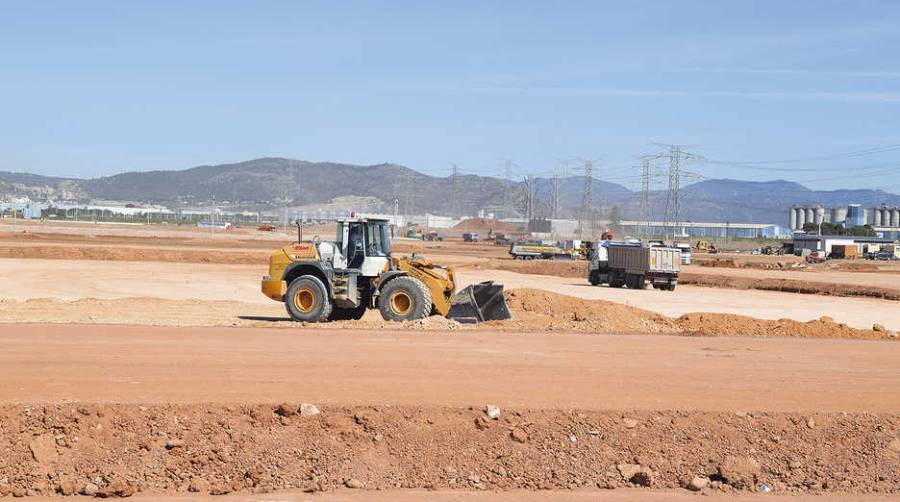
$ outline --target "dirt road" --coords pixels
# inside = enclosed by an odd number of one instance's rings
[[[22,301],[38,298],[49,298],[69,301],[86,298],[108,299],[146,297],[180,300],[205,300],[265,304],[268,312],[274,304],[259,293],[259,278],[266,272],[265,266],[143,262],[114,262],[62,260],[0,259],[0,284],[4,285],[0,297]],[[877,322],[890,329],[900,330],[900,310],[895,302],[872,299],[825,297],[777,292],[681,286],[673,293],[592,287],[580,279],[520,274],[512,272],[491,270],[460,270],[458,276],[462,285],[491,279],[500,282],[508,288],[537,288],[586,299],[602,299],[626,304],[670,316],[700,311],[739,314],[766,319],[787,318],[806,322],[826,315],[856,328],[867,329]]]
[[[465,406],[494,402],[502,405],[546,408],[810,411],[845,411],[900,412],[900,343],[827,340],[693,338],[632,336],[517,334],[471,332],[428,335],[410,332],[225,328],[194,328],[187,332],[177,328],[41,325],[0,326],[0,402],[51,402],[61,400],[128,403],[274,402],[294,398],[323,403]]]
[[[875,322],[894,330],[900,330],[900,309],[897,302],[863,298],[849,298],[802,295],[781,292],[684,286],[680,284],[674,293],[651,290],[638,291],[622,288],[592,287],[584,279],[520,274],[514,272],[491,270],[463,271],[458,274],[463,284],[485,280],[495,280],[510,288],[535,288],[587,299],[600,299],[622,303],[670,316],[678,316],[691,312],[710,312],[740,314],[763,319],[774,319],[785,318],[806,321],[826,316],[860,329],[871,328]]]

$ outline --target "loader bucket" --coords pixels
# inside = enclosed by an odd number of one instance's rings
[[[484,321],[511,319],[512,316],[506,303],[502,284],[494,284],[492,280],[480,283],[469,285],[451,297],[451,307],[447,317],[462,323],[476,323]]]

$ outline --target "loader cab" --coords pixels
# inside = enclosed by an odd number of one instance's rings
[[[362,277],[375,277],[386,268],[391,255],[391,247],[387,220],[362,218],[352,218],[337,221],[337,236],[336,243],[344,258],[348,269],[358,269]]]

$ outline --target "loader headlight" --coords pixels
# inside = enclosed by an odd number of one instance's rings
[[[269,275],[264,275],[262,279],[264,281],[271,281],[272,279],[273,278]]]

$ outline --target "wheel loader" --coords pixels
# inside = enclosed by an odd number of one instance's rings
[[[441,267],[413,254],[410,258],[392,256],[388,220],[363,217],[352,216],[337,222],[337,236],[335,241],[321,241],[316,237],[307,242],[300,237],[297,242],[275,251],[270,257],[268,274],[262,278],[261,293],[273,300],[283,302],[290,317],[295,321],[312,322],[361,319],[367,309],[378,309],[385,320],[396,321],[414,320],[437,314],[465,323],[511,318],[504,296],[503,285],[486,282],[471,285],[457,292],[454,267]]]

